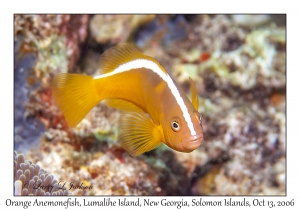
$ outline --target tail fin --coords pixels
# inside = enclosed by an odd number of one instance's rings
[[[62,73],[63,74],[56,75],[53,80],[51,85],[52,87],[53,93],[55,100],[63,114],[70,127],[75,127],[86,115],[91,109],[99,103],[100,99],[98,95],[93,77],[91,76],[74,74]]]

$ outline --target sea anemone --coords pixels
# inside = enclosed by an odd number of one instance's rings
[[[44,169],[41,169],[39,165],[32,164],[32,161],[24,161],[24,154],[18,154],[15,150],[14,152],[14,191],[14,195],[34,195],[38,196],[47,195],[67,195],[69,194],[67,190],[63,188],[59,185],[58,181],[53,178],[53,175],[48,174]]]

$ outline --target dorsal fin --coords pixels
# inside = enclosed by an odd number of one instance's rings
[[[194,107],[198,112],[199,104],[199,100],[197,91],[194,81],[190,78],[189,77],[190,82],[191,94],[191,100]]]
[[[134,60],[140,59],[144,59],[149,60],[155,63],[166,73],[165,69],[153,58],[145,55],[143,54],[134,47],[132,45],[126,44],[119,44],[107,50],[101,55],[99,63],[101,73],[105,74],[113,71],[118,67],[123,64],[127,63]]]

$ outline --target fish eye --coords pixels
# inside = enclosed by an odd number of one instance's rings
[[[178,132],[180,129],[181,128],[179,118],[176,118],[172,120],[171,123],[171,127],[173,131]]]

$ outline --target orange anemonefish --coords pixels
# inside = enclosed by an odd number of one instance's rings
[[[88,112],[102,100],[106,99],[106,104],[111,107],[121,110],[123,114],[120,119],[118,139],[120,143],[132,156],[136,156],[153,149],[159,146],[162,142],[174,150],[182,152],[191,152],[200,146],[203,140],[203,134],[201,121],[201,117],[197,110],[199,105],[195,84],[190,80],[192,95],[192,104],[183,91],[167,73],[165,69],[154,59],[141,53],[135,48],[129,45],[121,44],[109,49],[102,54],[100,60],[100,69],[104,74],[95,77],[83,75],[63,73],[55,76],[52,82],[52,86],[54,97],[66,120],[71,127],[75,126],[85,117]]]

